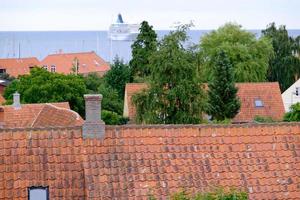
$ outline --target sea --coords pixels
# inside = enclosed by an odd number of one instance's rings
[[[131,59],[131,47],[132,41],[111,41],[108,36],[108,31],[0,31],[0,58],[36,57],[41,60],[50,54],[61,52],[67,53],[80,52],[94,51],[106,61],[110,62],[117,56],[127,62]],[[202,36],[210,32],[212,30],[190,30],[188,34],[190,38],[189,44],[198,44]],[[300,35],[300,29],[296,29],[292,30],[288,30],[290,36],[295,37]],[[170,30],[156,30],[158,37],[161,38],[170,32]],[[259,38],[261,34],[261,30],[248,30],[254,33]]]

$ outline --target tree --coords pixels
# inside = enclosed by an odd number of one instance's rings
[[[95,73],[92,73],[85,77],[84,76],[84,80],[88,93],[92,93],[103,94],[102,107],[105,110],[114,112],[121,115],[123,110],[123,98],[122,98],[118,95],[118,91],[106,83],[106,79],[102,77]]]
[[[80,76],[70,75],[66,75],[55,73],[51,73],[43,69],[35,68],[31,70],[29,75],[20,76],[20,80],[16,79],[5,89],[4,97],[12,102],[13,94],[16,90],[20,93],[22,102],[25,103],[38,103],[57,102],[61,102],[66,101],[70,103],[70,108],[78,112],[82,116],[84,116],[84,102],[83,95],[86,94],[86,87],[83,78]]]
[[[270,58],[273,53],[272,46],[269,40],[265,38],[256,39],[255,35],[247,31],[242,29],[239,25],[228,23],[218,29],[207,34],[201,38],[200,47],[200,54],[202,58],[203,64],[204,76],[207,77],[206,82],[210,80],[212,76],[213,66],[213,58],[219,50],[224,50],[231,61],[233,66],[234,76],[234,80],[237,82],[254,82],[265,81],[266,79],[268,65]]]
[[[129,83],[130,81],[131,71],[130,67],[126,64],[124,64],[123,60],[122,60],[117,57],[115,58],[110,70],[105,74],[105,78],[106,82],[109,86],[117,91],[120,98],[124,98],[125,87],[126,83]]]
[[[208,94],[208,102],[207,113],[211,115],[213,119],[220,121],[230,118],[229,119],[233,118],[238,112],[240,107],[240,102],[237,96],[237,92],[238,90],[235,86],[233,75],[233,67],[226,53],[222,50],[215,55],[212,59],[213,63],[214,63],[213,68],[213,77],[208,86],[209,87]]]
[[[187,33],[189,26],[180,26],[176,31],[172,31],[159,42],[158,47],[158,51],[152,54],[150,64],[152,68],[149,80],[149,88],[148,90],[133,96],[133,103],[135,104],[137,111],[136,121],[139,123],[176,124],[200,123],[201,119],[201,115],[203,108],[204,95],[198,75],[196,66],[194,65],[193,58],[193,54],[187,49],[182,44],[188,40]]]
[[[278,81],[282,92],[288,88],[296,81],[300,78],[300,62],[299,51],[300,53],[299,37],[295,39],[289,36],[285,26],[279,26],[279,28],[276,27],[275,23],[271,23],[266,29],[262,31],[263,36],[270,39],[272,41],[272,45],[274,50],[274,55],[269,62],[268,75],[267,77],[269,81]]]
[[[150,60],[150,56],[156,51],[157,47],[157,35],[153,29],[153,27],[149,25],[147,21],[142,21],[140,29],[139,27],[140,32],[137,37],[136,41],[132,44],[131,49],[132,47],[132,58],[129,64],[131,66],[132,70],[132,77],[136,79],[141,78],[143,78],[149,76],[150,72],[150,64],[149,66]]]
[[[285,114],[284,119],[284,121],[292,122],[293,121],[300,121],[300,103],[295,103],[297,104],[293,104],[291,107],[289,112]]]

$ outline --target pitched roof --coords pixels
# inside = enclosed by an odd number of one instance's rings
[[[270,117],[275,120],[282,120],[284,113],[284,109],[280,91],[279,84],[276,82],[265,82],[261,83],[237,83],[236,85],[238,88],[238,96],[241,102],[241,106],[240,111],[233,120],[233,122],[252,122],[255,116],[261,116]],[[131,97],[136,93],[148,87],[145,83],[127,83],[125,88],[124,111],[123,115],[130,118],[130,119],[134,119],[136,112],[135,108],[131,101]],[[263,106],[257,108],[254,101],[259,100],[262,102]]]
[[[169,194],[184,188],[191,192],[209,190],[209,186],[237,187],[248,191],[250,199],[299,199],[300,193],[299,187],[300,183],[300,123],[281,123],[283,124],[253,125],[209,126],[190,125],[140,126],[118,126],[106,127],[105,139],[83,139],[81,127],[13,130],[9,129],[0,129],[0,199],[27,199],[27,188],[33,186],[49,186],[50,199],[147,199],[147,195],[151,193],[164,200]]]
[[[41,65],[43,66],[47,66],[49,72],[50,70],[51,72],[51,67],[53,64],[56,68],[56,72],[61,73],[68,74],[72,72],[72,68],[75,61],[75,59],[77,59],[79,64],[79,73],[81,74],[85,74],[93,72],[104,73],[110,69],[110,67],[108,63],[107,63],[99,56],[93,51],[91,52],[69,53],[65,53],[53,54],[49,55],[41,61]]]
[[[0,113],[2,116],[2,123],[4,128],[19,128],[42,127],[50,127],[82,125],[83,119],[75,112],[70,109],[68,102],[62,102],[60,103],[51,103],[29,104],[22,104],[20,109],[16,109],[11,105],[1,107],[4,109]]]
[[[33,57],[28,57],[30,58],[12,58],[0,59],[0,69],[6,69],[6,74],[7,72],[10,76],[17,77],[20,75],[30,74],[30,67],[37,66],[41,63],[39,61],[37,58]]]

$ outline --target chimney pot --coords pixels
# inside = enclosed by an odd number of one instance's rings
[[[16,91],[13,95],[13,106],[15,110],[20,109],[21,109],[20,98],[20,94]]]
[[[102,95],[100,94],[86,94],[88,95],[84,95],[85,103],[85,107],[86,119],[83,125],[83,138],[103,138],[105,134],[105,124],[101,119],[101,105]]]

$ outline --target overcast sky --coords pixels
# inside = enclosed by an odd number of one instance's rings
[[[120,12],[123,16],[124,21],[132,23],[138,23],[145,19],[157,29],[168,29],[176,22],[186,23],[193,21],[196,29],[214,29],[228,21],[237,22],[247,29],[259,29],[264,28],[269,23],[274,21],[277,24],[286,24],[288,29],[300,29],[300,0],[0,0],[0,31],[19,30],[107,30],[110,24],[116,20],[116,16]]]

